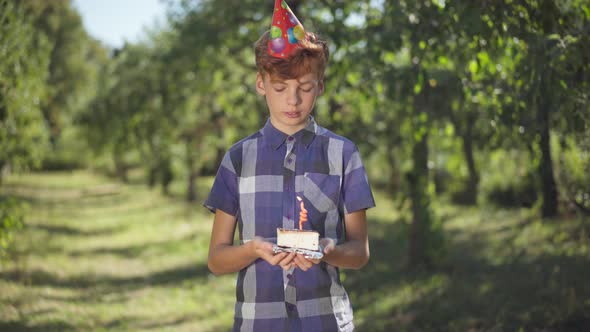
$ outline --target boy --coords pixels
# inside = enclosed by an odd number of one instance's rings
[[[324,90],[324,73],[329,53],[325,42],[312,33],[305,32],[284,1],[277,0],[272,27],[255,44],[256,63],[258,71],[256,78],[256,91],[266,99],[270,116],[262,129],[232,146],[223,159],[205,206],[215,213],[208,258],[209,269],[216,275],[238,272],[234,326],[232,331],[350,331],[354,329],[352,311],[346,292],[340,282],[338,268],[361,268],[370,259],[365,210],[375,205],[365,171],[358,150],[352,142],[317,125],[311,114],[316,99]],[[298,224],[297,195],[303,199],[309,216],[304,228],[319,231],[324,255],[321,260],[313,260],[296,253],[273,253],[277,227],[293,229]],[[240,245],[232,245],[236,222],[239,227]]]

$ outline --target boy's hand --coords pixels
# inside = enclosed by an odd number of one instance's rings
[[[294,259],[295,266],[305,271],[306,271],[314,265],[320,263],[322,259],[308,259],[303,255],[297,254]],[[330,238],[322,238],[319,242],[320,246],[323,250],[324,258],[328,255],[334,250],[335,246],[335,241]]]
[[[296,267],[294,260],[296,256],[296,253],[292,252],[291,252],[280,261],[279,264],[284,270],[289,270],[293,267]]]
[[[293,255],[282,252],[275,254],[273,250],[273,244],[259,237],[256,237],[249,242],[254,256],[261,258],[268,262],[269,264],[274,266],[278,264],[284,269],[290,269],[293,258]]]
[[[324,238],[320,239],[319,244],[323,250],[324,257],[328,255],[335,249],[336,243],[334,239],[330,238]],[[313,260],[318,262],[314,264],[318,264],[320,260]]]

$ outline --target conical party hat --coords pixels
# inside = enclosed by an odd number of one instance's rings
[[[268,46],[268,53],[274,57],[285,58],[289,56],[296,48],[299,41],[303,40],[305,36],[304,28],[287,4],[285,0],[276,0],[275,3],[272,23],[270,33],[271,37]]]

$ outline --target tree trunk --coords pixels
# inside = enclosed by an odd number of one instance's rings
[[[149,188],[153,188],[156,185],[157,181],[158,172],[158,168],[154,166],[150,166],[148,170],[148,184]]]
[[[471,127],[468,125],[464,133],[461,137],[463,142],[463,151],[467,165],[469,174],[469,177],[464,198],[465,198],[464,203],[471,205],[475,205],[477,202],[478,189],[479,181],[479,175],[475,163],[473,148],[472,131]]]
[[[154,137],[152,137],[148,140],[149,148],[144,160],[149,160],[148,165],[148,180],[147,178],[149,188],[152,189],[155,187],[158,181],[159,173],[159,168],[161,161],[161,155],[158,150],[154,141]]]
[[[554,175],[550,145],[550,112],[553,107],[554,95],[551,84],[553,79],[551,64],[551,57],[546,43],[542,40],[544,52],[540,56],[541,64],[536,68],[539,70],[540,86],[540,92],[537,105],[537,117],[538,133],[540,137],[539,146],[541,153],[538,170],[541,180],[543,198],[542,207],[542,214],[543,218],[556,216],[558,211],[558,193]],[[556,28],[556,22],[551,14],[558,9],[554,2],[550,0],[543,0],[540,5],[543,14],[547,14],[542,16],[542,25],[544,34],[548,35],[555,32]]]
[[[115,169],[115,175],[117,178],[125,183],[128,183],[127,165],[126,165],[121,156],[123,153],[122,149],[121,149],[117,146],[115,146],[114,150],[112,155]]]
[[[186,154],[186,166],[189,172],[187,187],[186,198],[188,202],[192,202],[196,201],[197,197],[196,186],[196,180],[198,175],[195,169],[195,159],[193,154],[191,140],[185,140]]]
[[[162,162],[158,170],[161,176],[160,181],[161,179],[161,185],[162,193],[165,195],[169,195],[170,192],[169,187],[173,180],[174,176],[174,174],[172,168],[172,163],[170,158],[166,156],[166,159],[162,160]]]
[[[429,218],[429,209],[430,201],[428,191],[428,169],[427,165],[428,157],[428,145],[427,134],[424,134],[420,140],[414,143],[412,151],[413,169],[408,175],[409,190],[412,203],[412,221],[410,229],[408,260],[409,267],[415,267],[424,263],[428,263],[424,243],[425,234],[428,230]]]
[[[550,81],[547,73],[543,78],[541,89],[540,102],[537,106],[537,121],[540,138],[539,142],[541,154],[541,158],[538,169],[541,180],[543,198],[542,207],[542,217],[551,217],[557,215],[558,209],[558,194],[554,175],[550,145],[550,132],[549,113],[552,106],[551,97],[549,90]]]
[[[190,171],[188,182],[187,193],[187,201],[191,202],[195,202],[197,199],[196,181],[198,176],[197,172],[193,171]]]
[[[400,180],[399,171],[396,167],[396,160],[395,155],[393,149],[389,149],[386,154],[387,160],[390,166],[390,173],[389,180],[387,184],[387,189],[391,194],[398,192],[400,187]]]
[[[8,164],[4,161],[0,160],[0,187],[2,186],[4,178],[8,173],[9,175],[9,164]]]
[[[117,178],[119,178],[122,182],[127,183],[129,182],[128,177],[128,170],[126,165],[122,163],[116,162],[115,163],[115,169]]]

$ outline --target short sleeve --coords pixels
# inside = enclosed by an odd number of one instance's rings
[[[238,211],[239,205],[238,195],[237,176],[229,153],[226,153],[219,168],[211,190],[207,199],[204,203],[204,206],[214,213],[218,209],[219,209],[231,215],[236,216]]]
[[[355,146],[346,163],[346,166],[344,172],[342,193],[345,213],[350,213],[364,209],[375,207],[375,203],[368,179],[358,148]]]

